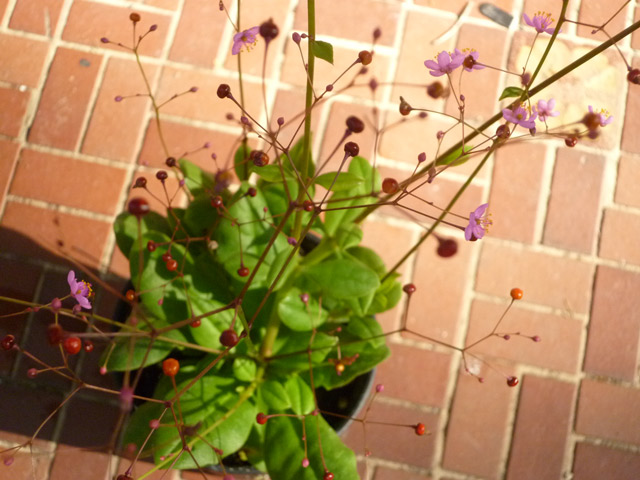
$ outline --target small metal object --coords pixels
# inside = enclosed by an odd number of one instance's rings
[[[479,11],[488,18],[501,25],[507,28],[509,27],[513,19],[512,15],[490,3],[482,3],[479,7]]]

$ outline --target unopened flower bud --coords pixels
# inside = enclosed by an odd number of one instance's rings
[[[364,50],[359,52],[358,57],[359,61],[364,65],[369,65],[372,61],[372,53],[369,51]]]
[[[627,75],[627,80],[632,83],[638,85],[640,85],[640,69],[636,68],[631,70],[630,70]]]
[[[264,38],[267,43],[276,38],[279,32],[279,29],[271,17],[269,20],[261,24],[259,30],[260,35]]]
[[[361,133],[364,129],[364,124],[362,120],[355,116],[349,116],[346,121],[346,123],[348,130],[354,133]]]
[[[141,20],[141,16],[138,13],[132,12],[129,17],[132,22],[136,23],[140,21]]]
[[[357,156],[359,152],[359,147],[357,143],[353,142],[347,142],[344,147],[345,152],[350,156],[353,157]]]
[[[292,35],[292,39],[296,44],[300,44],[301,40],[301,37],[299,33],[298,32],[294,32]]]

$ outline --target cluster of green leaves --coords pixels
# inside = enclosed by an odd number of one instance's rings
[[[170,354],[180,357],[181,369],[176,379],[178,391],[190,382],[224,350],[219,341],[220,333],[231,325],[235,313],[253,321],[249,339],[238,344],[179,398],[185,426],[182,433],[191,446],[191,455],[182,453],[174,468],[192,468],[198,465],[216,464],[218,460],[212,446],[228,455],[238,451],[255,466],[282,480],[320,478],[323,470],[316,431],[320,431],[321,446],[331,470],[339,479],[357,479],[355,457],[320,415],[310,415],[316,409],[310,373],[312,368],[314,387],[338,388],[373,368],[390,354],[375,314],[392,308],[401,298],[401,286],[394,275],[388,275],[380,257],[371,249],[361,246],[362,230],[354,221],[363,205],[371,203],[380,187],[379,173],[362,157],[352,158],[348,172],[320,175],[306,187],[312,196],[317,188],[333,187],[323,220],[305,211],[304,218],[321,237],[318,246],[302,257],[287,240],[293,224],[292,216],[282,225],[278,225],[301,187],[296,172],[303,159],[300,142],[288,153],[265,167],[247,166],[249,150],[242,146],[236,154],[236,173],[242,180],[238,190],[217,192],[216,178],[185,159],[178,162],[191,198],[186,209],[171,207],[165,216],[151,212],[140,220],[125,212],[114,223],[118,248],[129,258],[131,279],[140,295],[137,330],[150,331],[200,316],[202,324],[196,328],[186,325],[160,335],[120,337],[110,355],[109,370],[129,370],[157,363]],[[169,411],[147,445],[156,460],[181,452],[182,438]],[[140,446],[149,433],[148,421],[159,416],[164,408],[161,404],[148,403],[135,410],[124,441]],[[241,260],[255,274],[239,306],[234,303],[248,279],[237,275]],[[154,397],[174,401],[175,391],[166,377],[157,386]],[[279,326],[268,357],[259,349],[274,321]],[[168,251],[178,262],[181,275],[168,271],[161,256]],[[264,426],[255,423],[256,413],[299,415],[273,418]],[[307,425],[309,469],[301,466],[304,453],[302,421]],[[357,359],[339,375],[334,367],[340,355]],[[211,204],[211,197],[222,195],[226,212],[222,216]],[[246,177],[255,172],[255,196],[246,194],[251,186]],[[212,351],[203,355],[183,345],[191,343]],[[269,300],[259,309],[269,288],[274,288]],[[150,253],[146,247],[150,240],[158,246]],[[300,299],[303,293],[310,295],[307,304]]]

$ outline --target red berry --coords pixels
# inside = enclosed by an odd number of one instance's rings
[[[401,99],[401,102],[399,107],[399,111],[403,116],[407,116],[412,110],[412,108],[410,104],[403,99]]]
[[[448,258],[456,254],[458,246],[456,241],[453,239],[442,239],[444,240],[439,240],[439,244],[437,250],[437,254],[441,257]]]
[[[414,284],[407,284],[403,286],[403,291],[409,295],[415,292],[416,290],[416,288]]]
[[[223,206],[223,200],[221,196],[216,196],[211,199],[211,205],[215,208],[219,208]]]
[[[397,192],[399,188],[399,183],[393,178],[385,178],[382,183],[382,191],[387,194],[393,194]]]
[[[333,480],[334,478],[334,474],[328,471],[324,473],[323,480]]]
[[[268,418],[264,413],[261,412],[257,414],[256,419],[257,423],[261,425],[263,425],[267,422]]]
[[[47,329],[47,333],[48,341],[51,345],[56,345],[62,342],[63,336],[64,336],[64,332],[62,328],[59,324],[50,324]]]
[[[264,152],[260,150],[255,150],[251,152],[250,157],[254,165],[258,167],[262,167],[268,165],[269,161],[269,156]]]
[[[94,347],[94,346],[93,342],[89,340],[85,340],[84,347],[85,352],[89,353],[93,351]]]
[[[146,188],[147,181],[145,177],[138,177],[136,180],[134,185],[133,188]]]
[[[237,272],[239,276],[244,277],[248,276],[250,272],[249,268],[243,266],[239,268]]]
[[[168,358],[163,361],[162,366],[163,372],[166,376],[173,377],[177,374],[180,368],[179,361],[173,358]]]
[[[636,68],[631,70],[630,70],[627,75],[627,80],[632,83],[636,84],[640,84],[640,69]]]
[[[346,123],[348,130],[354,133],[360,133],[364,130],[365,126],[363,121],[357,117],[355,116],[349,116],[346,121]]]
[[[231,329],[227,329],[222,332],[220,336],[220,343],[224,346],[229,348],[234,347],[238,343],[239,339],[238,335],[235,331]]]
[[[141,20],[141,16],[138,13],[132,12],[129,17],[132,22],[136,23],[140,21]]]
[[[364,50],[359,52],[358,57],[362,64],[365,65],[369,65],[372,61],[372,53],[369,51]]]
[[[9,351],[15,344],[15,339],[14,335],[8,334],[10,335],[7,335],[2,339],[1,344],[2,349]]]
[[[176,166],[176,159],[173,157],[169,157],[165,160],[165,164],[169,167],[173,167]]]
[[[222,99],[227,97],[231,95],[230,85],[226,84],[220,84],[217,90],[217,96]]]
[[[344,146],[344,150],[346,154],[352,157],[358,156],[359,152],[359,147],[357,143],[355,142],[347,142]]]
[[[507,378],[507,384],[509,387],[513,387],[517,386],[519,382],[518,378],[514,376],[511,376]]]
[[[314,210],[314,206],[313,202],[309,201],[310,200],[305,200],[303,203],[303,209],[308,212],[310,212]]]
[[[519,288],[512,288],[510,292],[511,297],[515,300],[519,300],[523,298],[523,290]]]
[[[146,199],[137,197],[130,200],[128,204],[128,209],[129,213],[139,218],[147,214],[150,210],[149,204]]]
[[[254,187],[250,187],[247,191],[247,194],[252,197],[255,197],[257,195],[257,191]]]
[[[82,342],[80,338],[71,336],[73,337],[68,337],[64,340],[63,345],[64,349],[69,355],[73,355],[78,354],[82,346]]]
[[[156,243],[150,240],[149,240],[147,244],[147,249],[149,252],[153,252],[155,251],[157,247]]]
[[[130,289],[128,291],[127,289],[126,296],[125,294],[127,300],[132,301],[135,299],[135,294],[134,290]]]
[[[424,424],[420,423],[418,423],[414,428],[416,435],[422,436],[423,435],[426,433],[426,428]]]
[[[29,368],[27,371],[27,376],[30,378],[35,378],[38,374],[38,370],[35,368]]]
[[[195,320],[190,323],[191,327],[196,328],[200,326],[201,324],[201,320],[197,319],[199,320]]]
[[[569,137],[568,136],[565,140],[565,144],[569,147],[575,147],[578,141],[577,137],[573,136]]]
[[[271,17],[270,19],[260,25],[259,30],[260,35],[264,38],[267,43],[274,39],[279,33],[279,29]]]
[[[167,252],[163,254],[161,258],[165,263],[172,259],[171,253]]]
[[[166,266],[167,270],[171,271],[175,271],[177,268],[178,266],[178,262],[174,259],[172,258],[166,262]]]

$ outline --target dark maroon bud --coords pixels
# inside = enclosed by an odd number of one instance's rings
[[[198,87],[194,86],[190,88],[189,91],[193,93],[197,92],[198,91]]]
[[[117,102],[121,102],[123,99],[123,97],[119,95],[117,96],[113,99]]]
[[[173,167],[176,166],[176,159],[173,157],[169,157],[165,160],[165,164],[169,167]]]
[[[359,52],[358,57],[359,61],[364,65],[369,65],[372,61],[372,53],[369,51],[364,50]]]
[[[4,337],[0,343],[2,349],[7,351],[11,349],[12,349],[16,342],[15,341],[15,336],[10,334]]]
[[[149,204],[146,199],[138,197],[131,199],[128,204],[128,209],[129,213],[139,218],[147,214],[150,210]]]
[[[138,177],[135,182],[133,188],[144,188],[146,187],[147,181],[145,177]]]
[[[223,206],[223,200],[221,196],[216,196],[211,199],[211,205],[215,208],[219,208]]]
[[[437,254],[441,257],[448,258],[456,254],[458,247],[457,242],[453,239],[442,239],[438,238],[439,244],[437,250]]]
[[[588,137],[588,138],[592,139],[592,140],[597,138],[599,135],[599,131],[595,130],[591,130],[593,131],[589,131],[587,135]]]
[[[245,116],[241,116],[240,119],[241,123],[245,124],[246,125],[250,125],[250,123],[249,119]]]
[[[418,116],[420,119],[424,119],[428,117],[428,113],[423,111],[421,112],[419,112]]]
[[[378,87],[379,85],[376,79],[375,78],[371,78],[371,79],[369,82],[369,88],[373,91],[375,91]]]
[[[162,182],[164,183],[164,182],[168,177],[167,171],[161,170],[156,173],[156,178]]]
[[[247,190],[247,194],[252,197],[255,197],[257,195],[257,191],[256,188],[252,187],[251,187]]]
[[[259,30],[260,35],[264,38],[267,43],[276,38],[279,32],[279,29],[271,17],[269,20],[265,22],[260,25]]]
[[[401,97],[401,102],[399,107],[399,111],[403,116],[407,116],[412,110],[412,106]]]
[[[353,157],[357,156],[359,152],[359,147],[357,143],[353,142],[347,142],[344,147],[345,152],[350,156]]]
[[[250,158],[254,165],[258,167],[262,167],[268,165],[269,161],[269,159],[268,155],[264,152],[260,150],[253,150],[250,155]]]
[[[210,142],[206,142],[203,144],[203,148],[206,149],[210,148],[211,147],[211,143]]]
[[[505,139],[509,138],[511,132],[510,131],[509,127],[505,124],[499,126],[496,130],[496,135],[498,138]]]
[[[364,129],[365,126],[362,120],[355,116],[349,116],[346,121],[347,128],[352,132],[355,133],[361,133]]]
[[[334,88],[332,84],[328,84],[325,88],[325,89],[327,92],[331,92],[333,89]]]
[[[524,73],[521,77],[521,84],[526,87],[527,86],[528,86],[531,80],[531,74],[529,73]]]
[[[463,63],[464,67],[470,69],[477,63],[475,59],[474,59],[472,55],[468,55],[464,60]]]
[[[414,284],[410,283],[403,286],[403,291],[409,295],[413,294],[416,290],[416,286]]]
[[[627,75],[627,80],[632,83],[638,85],[640,84],[640,69],[636,68],[631,70],[630,70]]]
[[[373,32],[373,37],[374,41],[379,39],[381,37],[382,33],[381,29],[378,27],[376,27]]]
[[[234,119],[234,115],[231,113],[227,113],[225,117],[228,120],[232,120]]]
[[[568,136],[565,140],[565,144],[569,147],[575,147],[578,141],[577,137],[573,136],[569,137]]]
[[[427,87],[427,92],[429,96],[435,99],[439,98],[444,96],[446,90],[442,83],[438,81],[436,81],[432,83]]]
[[[109,43],[109,39],[105,37],[102,37],[100,40],[101,42],[105,44]]]
[[[600,117],[597,113],[589,112],[583,117],[582,122],[589,130],[589,131],[593,131],[597,130],[600,126]]]
[[[152,32],[157,30],[158,26],[159,25],[154,24],[150,26],[149,31]]]
[[[426,154],[425,152],[421,152],[418,156],[418,161],[421,163],[425,161],[426,161]]]
[[[292,40],[297,44],[299,44],[301,40],[301,37],[299,33],[295,32],[292,35]]]
[[[140,21],[141,20],[141,16],[138,13],[132,12],[129,17],[132,22],[136,23]]]
[[[234,347],[238,343],[239,339],[238,335],[233,329],[229,329],[223,331],[220,336],[220,342],[223,346],[228,347]]]
[[[529,129],[529,132],[531,136],[535,136],[537,131],[538,130],[534,127]]]
[[[230,86],[227,84],[220,84],[217,90],[217,96],[222,99],[230,96],[231,92]]]
[[[285,122],[285,119],[282,117],[278,117],[277,122],[277,123],[279,126],[283,126]]]

